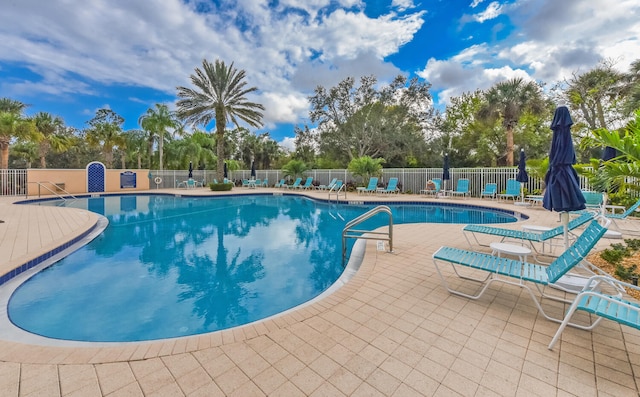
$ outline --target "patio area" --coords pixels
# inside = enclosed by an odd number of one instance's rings
[[[559,325],[542,318],[527,293],[512,286],[495,285],[477,302],[451,295],[442,287],[430,255],[443,245],[468,248],[459,224],[411,224],[394,226],[394,253],[378,251],[375,241],[367,241],[363,262],[353,278],[331,296],[302,308],[266,320],[233,329],[196,336],[149,342],[88,346],[44,346],[9,341],[0,336],[0,395],[6,396],[368,396],[640,396],[640,331],[605,320],[592,332],[567,328],[552,352],[546,348]],[[0,267],[0,274],[60,245],[90,229],[98,217],[84,211],[52,207],[10,205],[16,198],[0,198]],[[531,219],[503,226],[520,229],[525,224],[558,226],[558,215],[537,207],[519,207],[510,202],[473,199],[437,199],[457,203],[506,208],[526,214]],[[436,199],[414,195],[366,196],[349,193],[348,201],[428,201]],[[234,188],[231,193],[295,193],[326,199],[327,192]],[[188,190],[162,189],[152,191],[188,195],[218,195],[225,194],[201,188]],[[566,308],[557,302],[545,301],[545,308],[560,316]],[[640,230],[636,220],[623,220],[623,226]],[[620,240],[601,239],[597,251]]]

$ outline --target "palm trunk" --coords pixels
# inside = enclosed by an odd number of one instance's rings
[[[513,127],[509,125],[506,130],[506,165],[509,166],[513,166],[514,164],[514,142]]]
[[[163,171],[163,133],[160,133],[159,140],[159,170]]]
[[[149,133],[151,134],[149,139],[147,143],[148,159],[148,168],[150,169],[152,168],[153,150],[153,134]]]
[[[9,143],[7,138],[6,142],[4,138],[0,139],[0,169],[8,169],[9,153]]]
[[[216,110],[216,129],[217,151],[217,166],[216,173],[218,181],[224,181],[224,136],[225,124],[226,116],[223,108],[219,107]]]
[[[46,155],[48,151],[48,143],[44,142],[41,142],[39,146],[39,153],[40,165],[42,169],[46,169]]]

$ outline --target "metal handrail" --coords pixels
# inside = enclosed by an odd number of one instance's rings
[[[75,200],[78,198],[76,197],[61,187],[59,184],[48,181],[42,181],[40,182],[27,182],[29,183],[33,183],[38,185],[38,198],[42,197],[41,196],[41,188],[44,188],[51,193],[66,202],[67,198],[59,194],[55,191],[51,189],[44,184],[50,184],[60,191],[64,192],[67,196],[69,196]],[[28,188],[26,193],[28,198]]]
[[[346,239],[349,238],[376,239],[374,240],[385,240],[389,242],[389,252],[393,252],[393,216],[391,210],[388,206],[381,205],[376,207],[352,220],[347,223],[342,233],[342,260],[344,265],[346,257]],[[375,215],[382,212],[389,214],[389,226],[387,232],[380,232],[365,230],[361,230],[351,229],[355,226],[369,219]],[[377,236],[386,235],[386,238]],[[360,234],[349,234],[351,233],[362,233]]]
[[[330,202],[332,193],[335,193],[336,197],[336,201],[338,201],[340,197],[341,191],[344,195],[345,200],[347,197],[347,193],[346,186],[344,183],[336,190],[334,190],[334,187],[331,188],[328,193],[328,199]]]

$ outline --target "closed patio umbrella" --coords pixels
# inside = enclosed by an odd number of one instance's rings
[[[443,167],[442,182],[443,180],[443,192],[446,191],[447,182],[450,178],[449,167],[449,163],[448,154],[445,154],[444,158]]]
[[[223,175],[226,180],[228,177],[228,167],[226,161],[224,164],[223,171]]]
[[[251,167],[251,178],[254,179],[256,178],[256,172],[255,165],[255,161],[252,160]]]
[[[572,165],[576,163],[576,158],[570,130],[573,123],[567,106],[561,105],[556,110],[550,127],[553,131],[552,143],[549,155],[549,168],[545,178],[546,189],[543,198],[543,207],[548,210],[560,212],[564,227],[564,236],[565,248],[568,248],[568,229],[569,211],[575,211],[585,209],[585,198],[581,191],[577,173]]]
[[[602,156],[602,160],[604,161],[608,161],[616,157],[617,157],[617,151],[616,149],[609,146],[606,146],[604,150]]]
[[[189,163],[188,176],[188,178],[191,179],[193,178],[193,166],[191,160]]]
[[[528,182],[529,177],[526,170],[526,159],[524,149],[521,149],[520,154],[518,166],[518,171],[516,179],[520,184],[521,202],[524,202],[524,194],[523,190],[524,184]]]

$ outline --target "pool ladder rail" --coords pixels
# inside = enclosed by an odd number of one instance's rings
[[[393,216],[390,207],[382,205],[380,205],[355,218],[347,223],[342,233],[342,260],[344,265],[346,258],[346,238],[355,238],[387,241],[389,244],[389,252],[393,252]],[[388,214],[389,218],[388,231],[373,231],[352,229],[356,226],[378,214],[383,212]]]
[[[62,204],[71,198],[74,202],[78,198],[64,189],[64,184],[56,183],[48,181],[39,181],[41,182],[35,181],[37,182],[27,182],[30,183],[35,183],[38,187],[38,198],[42,197],[41,196],[41,189],[43,188],[55,196],[62,200]],[[46,184],[54,186],[55,190],[52,189]],[[66,195],[59,194],[57,193],[62,191]],[[27,190],[27,198],[28,196],[28,188]]]
[[[347,194],[346,185],[341,182],[343,181],[339,181],[340,183],[331,187],[328,193],[328,198],[329,202],[333,193],[336,197],[336,202],[339,201],[340,196],[343,195],[345,199],[347,198]]]

